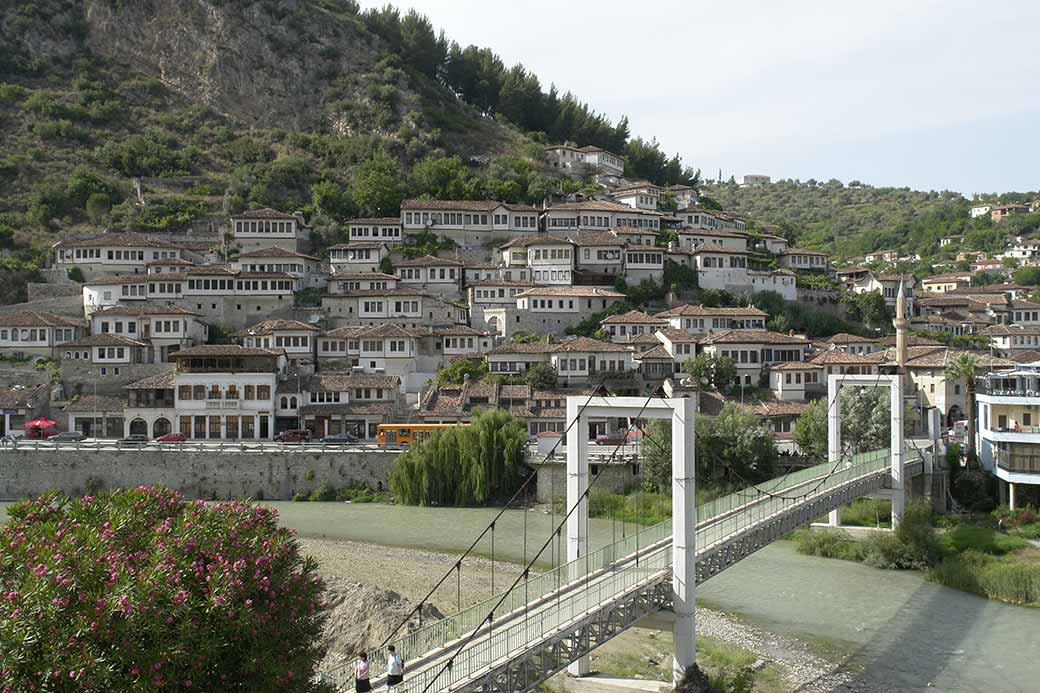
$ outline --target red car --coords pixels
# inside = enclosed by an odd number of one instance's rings
[[[188,438],[186,434],[181,432],[170,432],[156,439],[157,441],[163,443],[178,443],[186,441]]]
[[[287,430],[275,435],[274,440],[278,442],[289,443],[295,443],[306,442],[310,440],[310,431],[306,429],[296,429],[292,430]]]

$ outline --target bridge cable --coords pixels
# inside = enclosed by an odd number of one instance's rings
[[[481,626],[486,621],[489,626],[489,637],[493,624],[494,612],[502,605],[511,592],[519,583],[523,573],[513,581],[490,610],[488,617],[475,627],[468,637],[456,648],[454,652],[423,689],[421,693],[426,693],[446,670],[450,670],[458,654],[466,648],[478,634]],[[616,446],[606,463],[599,465],[597,472],[584,491],[566,513],[554,532],[558,537],[561,533],[564,524],[583,501],[589,499],[592,488],[602,475],[604,470],[614,459],[637,422],[649,404],[655,397],[650,395],[626,430],[621,442]],[[550,537],[525,567],[525,573],[530,570],[538,556],[549,546],[552,539],[551,534]],[[586,551],[586,561],[588,566],[588,554],[592,552]],[[560,596],[558,587],[557,592],[558,604]],[[580,419],[580,411],[578,416],[575,420]]]
[[[592,389],[587,399],[580,408],[577,415],[573,421],[569,422],[560,438],[507,501],[491,521],[456,561],[455,565],[447,571],[416,605],[398,624],[386,637],[376,649],[381,651],[415,614],[420,612],[425,604],[450,576],[452,572],[456,570],[460,577],[461,571],[461,564],[473,551],[486,534],[493,529],[495,522],[503,516],[505,512],[511,505],[525,490],[532,480],[537,477],[537,470],[544,466],[550,460],[561,443],[566,439],[566,435],[574,424],[581,419],[581,415],[590,404],[606,376],[604,375],[600,382],[593,384]],[[459,604],[461,604],[461,578],[459,577]]]
[[[733,493],[745,497],[752,496],[746,491],[753,489],[766,496],[774,499],[794,501],[801,500],[817,492],[827,480],[837,472],[843,462],[845,462],[847,453],[843,450],[839,450],[839,454],[834,466],[820,481],[815,487],[803,494],[796,496],[785,496],[760,487],[744,478],[730,466],[726,467],[727,471],[737,477],[742,482],[749,485],[745,488]],[[649,440],[663,453],[667,452],[661,443],[646,433],[644,429],[640,427],[643,438]],[[838,395],[828,408],[828,416],[831,407],[835,405],[840,397],[841,387],[847,374],[842,374],[838,389]],[[782,476],[771,480],[777,482],[772,488],[777,489],[790,474],[790,470]],[[877,388],[880,383],[881,374],[879,370],[875,383],[871,386],[865,385],[861,387]]]

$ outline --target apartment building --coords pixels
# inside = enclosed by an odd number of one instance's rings
[[[320,332],[319,327],[295,320],[273,319],[263,321],[238,332],[234,335],[246,348],[259,348],[284,352],[290,368],[313,367],[316,358],[317,336]]]
[[[539,230],[539,210],[534,207],[489,201],[404,200],[401,206],[402,231],[406,236],[427,232],[450,239],[464,248],[482,246],[490,241],[511,239],[519,235],[535,233]]]
[[[79,339],[84,333],[84,322],[47,312],[31,311],[17,311],[9,313],[0,313],[0,352],[8,357],[18,359],[39,356],[50,358],[55,357],[66,343]]]
[[[360,218],[348,220],[345,224],[347,228],[349,242],[362,242],[377,241],[391,245],[403,242],[401,218],[397,217],[386,217],[384,218]]]
[[[659,329],[667,327],[669,323],[665,320],[658,317],[651,316],[639,310],[632,310],[625,313],[609,316],[600,322],[601,329],[608,334],[611,342],[619,343],[627,342],[630,337],[645,334],[652,334]]]
[[[526,268],[533,283],[541,285],[558,285],[569,286],[573,279],[576,246],[573,240],[547,235],[521,237],[512,240],[500,247],[503,267],[513,270],[517,268]]]
[[[574,239],[577,270],[588,275],[606,277],[605,281],[610,281],[610,278],[624,273],[624,251],[626,244],[614,231],[602,231],[600,232],[579,232]]]
[[[921,287],[924,292],[943,294],[962,288],[966,288],[971,286],[973,275],[968,272],[955,272],[931,276],[921,280]]]
[[[778,261],[781,266],[792,270],[801,271],[805,270],[826,271],[830,266],[830,256],[825,253],[799,248],[790,247],[779,254]]]
[[[622,345],[579,336],[553,345],[549,355],[549,363],[556,370],[559,383],[564,386],[595,384],[610,380],[618,380],[627,378],[632,375],[633,367],[632,352]]]
[[[397,276],[378,272],[358,272],[348,273],[336,273],[329,284],[329,292],[336,294],[358,291],[373,291],[393,289],[398,289],[399,280]]]
[[[661,213],[638,209],[614,202],[590,201],[588,202],[564,203],[554,205],[544,212],[544,224],[547,231],[556,236],[574,239],[579,232],[586,231],[600,232],[619,227],[656,231],[661,229]]]
[[[978,415],[977,449],[982,466],[997,478],[1001,502],[1006,502],[1013,509],[1040,502],[1040,370],[1030,367],[1019,366],[1004,372],[991,372],[978,381],[976,396]]]
[[[391,254],[388,245],[381,241],[357,241],[352,243],[332,245],[329,249],[329,262],[335,274],[347,274],[363,272],[375,272],[380,271],[380,263]]]
[[[605,310],[615,303],[625,298],[624,294],[611,290],[595,287],[573,286],[537,286],[516,294],[516,308],[485,308],[484,315],[488,329],[508,339],[518,331],[539,334],[562,335],[566,329],[592,313]]]
[[[683,228],[678,231],[678,244],[680,248],[689,249],[694,249],[705,244],[721,246],[727,250],[748,251],[748,235],[732,231],[696,229],[698,228]]]
[[[789,335],[763,330],[728,330],[708,335],[702,342],[704,352],[715,356],[731,358],[735,363],[741,383],[747,385],[758,385],[762,379],[763,369],[781,363],[796,361],[805,361],[809,348],[809,343],[804,337]]]
[[[405,287],[392,289],[366,290],[350,290],[340,293],[323,295],[322,308],[328,317],[340,326],[351,325],[367,325],[391,323],[405,327],[413,327],[467,323],[467,306],[449,301]]]
[[[715,331],[735,329],[750,330],[764,330],[768,316],[766,312],[752,306],[742,307],[706,307],[702,305],[693,305],[683,304],[655,314],[655,318],[666,321],[672,328],[684,330],[693,335],[700,336]]]
[[[137,232],[106,233],[90,238],[67,238],[54,244],[52,248],[55,266],[67,270],[77,267],[81,270],[85,279],[93,279],[105,275],[118,275],[147,274],[147,263],[158,260],[183,260],[188,253],[176,245],[151,235]]]
[[[170,361],[173,354],[188,347],[205,343],[208,338],[208,326],[201,321],[202,314],[176,306],[147,303],[138,305],[115,306],[96,311],[90,316],[91,334],[98,335],[110,334],[123,335],[146,345],[144,357],[146,363],[160,363]]]
[[[309,237],[310,229],[305,223],[302,213],[288,214],[269,208],[264,208],[246,211],[232,216],[230,220],[234,241],[243,253],[275,246],[292,250],[299,250],[304,240]]]
[[[232,263],[232,268],[250,274],[275,273],[287,274],[296,279],[296,286],[303,288],[322,288],[328,284],[328,274],[322,271],[321,259],[279,246],[270,246],[246,252],[240,253],[238,259]]]
[[[346,433],[353,435],[360,440],[375,441],[378,425],[398,421],[400,378],[390,375],[328,372],[313,375],[302,382],[302,391],[298,393],[289,388],[284,391],[280,389],[278,394],[279,428],[284,429],[303,427],[310,431],[313,438]],[[292,383],[292,378],[285,380],[284,386]]]
[[[464,263],[455,260],[427,255],[422,257],[399,261],[394,267],[399,286],[438,296],[449,296],[457,299],[461,293]]]

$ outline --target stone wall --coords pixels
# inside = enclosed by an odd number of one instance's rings
[[[92,363],[88,360],[64,359],[65,351],[59,350],[62,383],[67,397],[71,398],[77,395],[95,395],[94,385],[96,381],[96,394],[100,396],[117,397],[126,400],[126,392],[123,388],[129,384],[173,369],[176,365],[171,362],[149,364],[107,363]],[[101,375],[101,367],[106,369],[105,375]]]
[[[76,296],[78,300],[82,301],[82,285],[72,282],[68,279],[68,283],[45,283],[27,282],[27,297],[29,302],[37,301],[56,298]]]
[[[539,503],[549,503],[553,498],[566,499],[567,470],[565,462],[548,462],[537,468],[537,479],[536,498]],[[614,493],[620,493],[639,484],[642,478],[639,465],[614,463],[603,469],[594,489],[602,489]],[[592,467],[600,467],[594,464],[590,466],[590,480],[596,474]]]
[[[0,313],[10,313],[22,311],[37,311],[54,313],[69,318],[82,320],[84,318],[83,303],[81,294],[70,296],[62,296],[32,301],[16,304],[11,304],[0,306]]]
[[[38,495],[54,487],[71,494],[82,494],[88,489],[110,489],[159,484],[178,490],[191,499],[261,498],[268,500],[288,500],[297,492],[309,492],[327,481],[337,488],[362,483],[374,489],[387,489],[389,474],[399,451],[389,450],[328,451],[306,450],[252,452],[169,450],[130,451],[73,449],[53,450],[17,450],[8,448],[0,451],[0,500],[11,500]]]

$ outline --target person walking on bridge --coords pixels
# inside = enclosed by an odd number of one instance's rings
[[[389,689],[403,682],[403,673],[404,665],[402,660],[395,650],[395,646],[391,645],[388,648],[387,675],[387,687]]]
[[[359,693],[364,693],[372,690],[370,682],[369,665],[367,653],[362,652],[359,657],[355,665],[355,675],[356,691]]]

